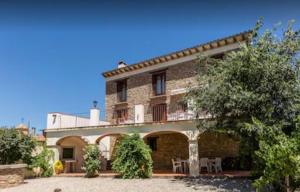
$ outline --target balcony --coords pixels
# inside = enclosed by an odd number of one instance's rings
[[[179,112],[171,113],[167,115],[167,121],[174,121],[187,120],[191,120],[195,118],[195,114],[194,113],[190,111],[185,111],[187,112]]]

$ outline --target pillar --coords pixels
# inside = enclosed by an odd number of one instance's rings
[[[198,144],[198,140],[196,139],[191,139],[193,140],[189,140],[189,159],[190,167],[189,165],[190,171],[190,176],[196,177],[194,176],[199,176],[200,172],[199,167],[199,161]]]

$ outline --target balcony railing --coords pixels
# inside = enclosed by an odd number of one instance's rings
[[[187,120],[191,120],[195,118],[195,114],[192,112],[189,111],[185,112],[177,112],[169,114],[168,113],[167,119],[168,121],[172,121]]]

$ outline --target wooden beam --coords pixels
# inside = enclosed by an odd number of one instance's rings
[[[204,51],[203,50],[203,46],[199,46],[198,48],[197,46],[197,50],[200,52]]]
[[[243,36],[241,35],[239,35],[235,37],[235,40],[240,42],[241,41],[243,40]]]
[[[222,40],[218,42],[220,46],[222,46],[226,45],[226,41],[224,40]]]
[[[231,37],[231,38],[226,39],[226,42],[231,44],[232,43],[234,42],[234,38]]]
[[[214,48],[217,48],[218,47],[218,43],[217,42],[213,42],[212,44],[211,42],[211,46]]]
[[[211,48],[210,44],[206,44],[205,46],[204,44],[204,49],[207,50],[211,49]]]

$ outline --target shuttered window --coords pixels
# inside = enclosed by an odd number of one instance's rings
[[[117,84],[117,92],[118,102],[123,102],[127,101],[127,80],[121,80],[123,81],[118,81]]]
[[[155,96],[159,95],[163,95],[165,94],[166,86],[166,73],[164,72],[159,72],[161,73],[153,74],[152,77],[152,81],[153,93]]]
[[[157,104],[159,105],[154,105],[152,109],[152,112],[153,122],[165,122],[167,119],[167,105],[165,104]]]
[[[121,123],[125,123],[128,119],[128,109],[118,109],[120,110],[116,110],[116,116],[117,124]]]

